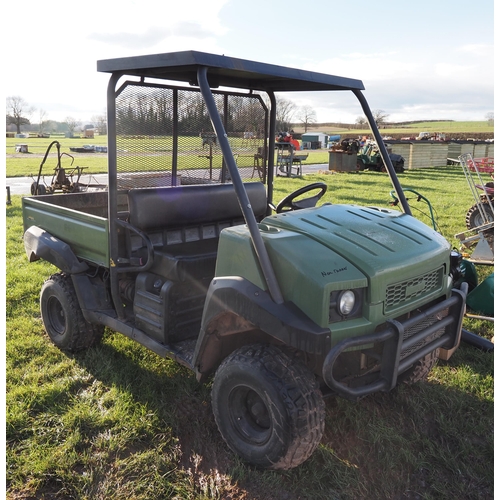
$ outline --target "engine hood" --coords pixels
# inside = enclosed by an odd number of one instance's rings
[[[448,265],[449,261],[450,245],[441,235],[413,217],[398,211],[374,207],[363,207],[351,205],[326,205],[319,207],[289,212],[269,216],[262,223],[271,226],[302,234],[327,247],[357,267],[371,282],[371,300],[383,300],[383,295],[388,284],[413,277]],[[314,260],[314,254],[308,257]]]

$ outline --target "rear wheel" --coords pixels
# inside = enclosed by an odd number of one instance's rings
[[[394,168],[396,173],[404,173],[404,160],[402,161],[394,161],[393,164]]]
[[[270,469],[289,469],[297,466],[309,458],[321,440],[324,428],[325,408],[323,399],[314,375],[300,360],[292,358],[275,346],[267,345],[254,345],[241,348],[232,353],[221,365],[215,376],[212,392],[212,403],[215,419],[222,435],[229,447],[246,461],[260,467]]]
[[[57,273],[48,278],[42,287],[40,298],[41,317],[46,331],[52,342],[61,349],[72,352],[76,352],[90,347],[100,342],[104,331],[104,326],[89,323],[84,319],[72,281],[70,276],[63,273]]]
[[[475,228],[484,224],[489,223],[494,221],[494,214],[490,205],[488,202],[482,202],[480,205],[476,204],[472,206],[469,210],[466,215],[466,226],[468,230]],[[483,216],[482,211],[485,215],[487,220],[483,220]]]
[[[31,185],[30,189],[31,195],[45,195],[46,193],[46,189],[44,185],[42,184],[38,184],[35,182],[34,181]]]

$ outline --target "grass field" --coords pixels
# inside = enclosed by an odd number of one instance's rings
[[[107,172],[107,155],[100,153],[87,154],[83,153],[72,153],[69,148],[86,144],[97,145],[107,145],[107,136],[97,136],[93,139],[69,138],[59,136],[50,138],[6,139],[6,177],[28,176],[38,174],[39,168],[48,145],[54,140],[58,140],[61,145],[61,152],[70,154],[74,157],[73,166],[85,166],[85,173],[94,174]],[[383,135],[399,134],[410,135],[417,135],[422,131],[446,133],[447,137],[452,137],[457,134],[490,134],[493,138],[493,127],[486,122],[450,122],[427,122],[415,123],[404,127],[392,128],[383,128],[381,131]],[[309,131],[319,131],[329,134],[340,134],[345,137],[354,137],[371,134],[369,130],[338,128],[325,124],[310,127]],[[308,157],[303,164],[327,164],[329,160],[328,151],[324,150],[308,150]],[[52,173],[56,163],[54,155],[56,151],[55,146],[43,167],[43,173],[49,177]],[[200,137],[192,137],[185,144],[194,150],[200,149]],[[29,154],[15,153],[15,145],[23,142],[28,145]],[[63,156],[63,167],[70,168],[72,160],[68,156]],[[155,151],[153,141],[144,138],[144,143],[151,142],[151,151]],[[206,168],[206,162],[202,162],[199,168]],[[300,127],[295,127],[296,132],[300,132]],[[181,155],[179,161],[183,160]],[[242,142],[231,139],[235,142]]]
[[[432,371],[428,381],[411,386],[403,385],[387,394],[372,395],[355,404],[339,398],[327,398],[326,432],[316,453],[300,467],[286,472],[260,471],[241,462],[226,447],[217,431],[210,407],[210,384],[198,385],[192,373],[171,361],[162,359],[123,336],[107,330],[103,342],[95,348],[76,355],[65,355],[50,343],[41,324],[38,299],[43,281],[57,269],[42,261],[28,264],[22,242],[21,198],[15,195],[6,215],[6,317],[6,382],[7,498],[11,500],[28,499],[145,499],[310,500],[407,499],[493,499],[493,446],[494,404],[493,353],[482,352],[463,343],[449,362],[440,362]],[[405,172],[401,177],[401,183],[422,193],[433,203],[440,231],[455,245],[454,234],[464,229],[464,215],[472,200],[459,166]],[[323,181],[329,185],[326,201],[388,206],[390,185],[386,174],[363,172],[359,174],[313,175],[303,178],[275,180],[275,200],[308,182]],[[467,319],[465,327],[490,339],[493,334],[492,323]],[[421,203],[414,199],[409,201],[418,217],[428,221]]]

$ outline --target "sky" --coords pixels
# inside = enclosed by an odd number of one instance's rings
[[[39,123],[40,110],[45,111],[45,119],[63,121],[68,117],[90,124],[92,116],[105,114],[108,75],[96,71],[96,60],[187,50],[196,50],[363,80],[364,93],[372,110],[383,110],[388,115],[388,121],[431,120],[485,120],[486,114],[494,111],[494,0],[421,0],[416,3],[402,0],[310,1],[236,0],[91,0],[72,2],[65,0],[26,0],[21,3],[8,2],[3,10],[4,91],[6,96],[19,96],[37,110],[31,115],[31,123]],[[353,122],[363,113],[351,93],[324,92],[304,95],[296,94],[280,95],[293,101],[297,106],[310,105],[316,112],[318,122]]]

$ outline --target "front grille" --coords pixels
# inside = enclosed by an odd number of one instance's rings
[[[386,312],[396,308],[421,296],[439,289],[442,285],[442,269],[440,268],[433,271],[413,278],[389,285],[386,290],[386,297],[385,306]]]
[[[448,307],[438,313],[426,317],[419,323],[409,328],[404,330],[403,340],[407,340],[421,331],[431,326],[445,317],[448,316],[449,312]],[[403,359],[414,352],[420,349],[425,345],[442,336],[446,332],[446,327],[443,327],[427,337],[423,340],[408,348],[403,348],[400,355],[400,359]]]

